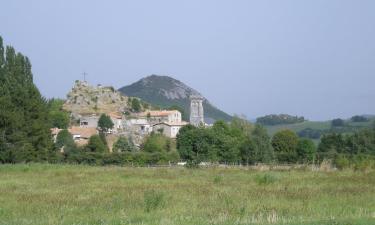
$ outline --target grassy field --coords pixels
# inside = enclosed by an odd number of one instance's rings
[[[216,168],[202,169],[168,168],[134,168],[31,164],[33,165],[0,165],[0,224],[110,224],[189,224],[193,225],[206,224],[323,224],[375,224],[375,172],[366,173],[349,171],[338,172],[286,171],[274,171],[262,172],[253,170]]]

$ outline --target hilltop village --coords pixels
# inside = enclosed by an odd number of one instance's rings
[[[175,139],[181,128],[190,123],[182,119],[181,111],[176,110],[170,110],[158,109],[139,99],[125,96],[118,92],[112,87],[106,87],[101,85],[91,86],[87,81],[76,81],[72,89],[68,94],[63,109],[69,112],[71,121],[68,131],[72,135],[75,142],[78,146],[83,146],[88,144],[90,137],[99,133],[98,121],[103,114],[108,116],[111,120],[114,126],[106,132],[106,136],[109,150],[112,151],[112,144],[120,137],[125,137],[133,142],[134,146],[139,148],[144,138],[153,132],[157,132],[162,134],[169,138]],[[201,96],[193,95],[189,97],[191,101],[190,114],[190,122],[193,126],[205,125],[204,120],[203,99]],[[57,136],[62,129],[52,127],[51,131],[55,140]]]

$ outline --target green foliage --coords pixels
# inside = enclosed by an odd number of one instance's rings
[[[272,145],[277,156],[279,162],[289,162],[287,163],[296,162],[297,160],[297,151],[296,151],[298,143],[298,137],[293,131],[289,130],[283,130],[278,132],[273,136],[272,141]]]
[[[130,152],[134,150],[134,145],[133,147],[131,142],[130,144],[126,137],[120,136],[117,141],[113,144],[113,151],[116,152]]]
[[[98,135],[94,135],[90,137],[88,145],[86,146],[86,150],[90,152],[101,152],[99,153],[106,152],[108,150],[106,145],[103,142],[100,136]]]
[[[140,112],[141,110],[141,104],[139,100],[140,99],[134,98],[132,98],[131,105],[132,110],[135,112]]]
[[[333,119],[331,123],[332,127],[341,127],[345,126],[345,121],[339,118],[337,119]]]
[[[298,132],[298,136],[302,138],[319,139],[320,139],[320,138],[324,132],[323,130],[314,129],[310,128],[306,128]]]
[[[257,120],[256,120],[258,124],[267,125],[273,125],[286,124],[290,124],[301,123],[305,121],[304,117],[293,116],[285,114],[275,115],[276,114],[273,114],[269,115],[265,115],[267,116],[257,118]]]
[[[267,133],[267,130],[263,127],[259,125],[256,125],[250,136],[250,141],[252,144],[254,148],[253,148],[251,159],[252,157],[252,164],[256,162],[267,163],[273,162],[275,158],[275,155],[274,150],[271,144],[271,140]]]
[[[230,125],[223,121],[217,121],[211,128],[197,127],[189,125],[182,128],[177,137],[177,148],[180,154],[181,158],[185,160],[189,163],[198,164],[203,161],[226,163],[227,164],[238,164],[242,162],[244,164],[252,164],[256,162],[261,162],[268,163],[273,161],[274,156],[272,147],[266,130],[258,124],[255,128],[245,120],[239,118],[235,118]]]
[[[169,152],[173,150],[171,143],[171,139],[159,133],[153,133],[147,137],[144,142],[142,147],[143,151],[151,153],[160,152]]]
[[[74,142],[73,137],[69,132],[68,130],[64,129],[59,132],[56,138],[55,147],[58,149],[62,149],[64,146],[64,150],[65,152],[66,148],[73,148],[75,147],[75,143]]]
[[[98,127],[100,130],[100,131],[105,133],[109,132],[109,130],[113,129],[114,125],[113,121],[111,119],[108,115],[104,114],[102,114],[99,119],[98,122]]]
[[[70,120],[69,115],[69,113],[63,110],[63,108],[64,100],[58,99],[53,99],[55,98],[48,100],[49,116],[51,123],[51,128],[54,127],[56,127],[62,129],[67,129],[69,125]]]
[[[301,138],[303,139],[299,139],[296,149],[297,154],[299,162],[308,163],[310,163],[314,161],[316,154],[316,147],[313,141],[309,139]]]
[[[144,206],[145,212],[149,213],[159,208],[162,208],[165,204],[165,197],[164,193],[158,191],[152,190],[144,192]]]
[[[335,166],[339,169],[342,170],[350,167],[350,162],[348,158],[343,155],[339,155],[335,158],[334,162]]]
[[[14,49],[8,46],[5,51],[0,37],[0,129],[0,162],[11,163],[37,161],[47,161],[51,153],[53,144],[51,139],[48,107],[46,100],[41,95],[39,91],[33,82],[33,76],[31,70],[31,64],[28,58],[24,56],[20,53],[16,53]]]
[[[369,120],[369,119],[363,116],[356,115],[356,116],[351,117],[351,121],[354,122],[368,122]]]

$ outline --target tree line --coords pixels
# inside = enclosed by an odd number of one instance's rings
[[[257,118],[256,121],[258,124],[265,125],[272,125],[289,124],[300,123],[305,121],[305,118],[303,117],[293,116],[286,114],[281,114],[277,115],[275,114],[270,114],[272,115],[268,115],[261,117]]]

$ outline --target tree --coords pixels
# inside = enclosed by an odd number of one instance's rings
[[[104,114],[102,114],[99,119],[98,122],[98,127],[100,130],[100,131],[104,133],[108,133],[109,131],[109,130],[113,129],[114,125],[113,121],[111,119],[108,115]]]
[[[331,124],[333,128],[334,127],[341,127],[345,125],[345,121],[339,118],[337,119],[332,120]]]
[[[53,145],[49,128],[49,123],[47,102],[41,95],[39,91],[33,82],[33,76],[31,70],[31,64],[28,58],[19,53],[9,46],[4,49],[1,37],[0,40],[0,127],[0,159],[2,162],[15,163],[15,162],[46,161],[52,153]]]
[[[69,132],[68,130],[64,129],[59,132],[56,138],[56,140],[55,147],[59,150],[63,149],[65,153],[75,149],[76,147],[76,145],[73,139],[73,137]]]
[[[107,147],[103,142],[99,135],[94,135],[90,137],[88,145],[86,147],[87,151],[92,152],[105,152],[107,151]]]
[[[143,151],[151,153],[156,152],[168,152],[172,150],[171,147],[169,138],[159,133],[151,133],[151,135],[146,138],[143,144]]]
[[[288,124],[301,123],[305,121],[305,118],[303,117],[293,116],[286,114],[274,115],[276,114],[273,114],[269,115],[265,115],[267,116],[257,118],[257,123],[263,125],[269,125]]]
[[[298,142],[296,150],[297,151],[298,159],[299,161],[304,163],[313,162],[316,154],[316,147],[314,143],[311,139],[301,138]]]
[[[318,152],[323,153],[328,153],[332,154],[341,153],[342,151],[345,147],[345,141],[342,135],[343,134],[330,133],[329,134],[323,135],[323,136],[318,147]]]
[[[133,151],[134,148],[133,147],[125,137],[121,136],[122,137],[119,137],[117,141],[113,144],[113,151],[116,152],[129,152]]]
[[[61,129],[65,129],[68,128],[70,120],[68,112],[66,112],[62,109],[64,102],[63,100],[59,99],[50,99],[48,102],[49,116],[51,123],[50,127],[52,128],[56,127]]]
[[[369,119],[363,116],[355,115],[357,116],[353,116],[351,119],[352,122],[365,122],[369,121]]]
[[[296,149],[298,142],[298,137],[293,131],[289,130],[281,130],[274,135],[272,141],[272,145],[277,155],[278,161],[281,162],[296,162],[297,158]]]
[[[132,98],[131,105],[134,112],[140,112],[141,110],[141,106],[140,101],[136,98]]]
[[[198,128],[191,125],[188,125],[181,128],[177,137],[177,149],[182,159],[187,161],[191,164],[195,164],[196,165],[203,161],[209,160],[214,162],[217,158],[217,154],[213,145],[213,133],[208,129],[201,127]]]
[[[274,150],[271,144],[271,140],[266,129],[260,125],[256,125],[255,128],[251,134],[251,141],[253,142],[254,146],[254,159],[256,162],[269,163],[273,161],[274,161],[275,156],[274,154]]]

